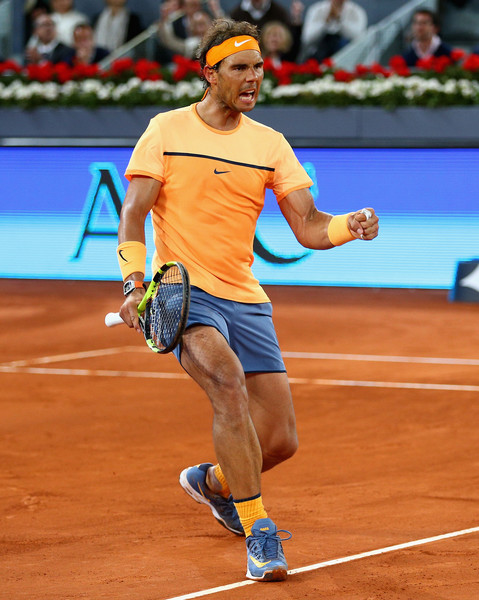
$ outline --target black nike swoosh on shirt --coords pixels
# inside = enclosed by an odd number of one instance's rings
[[[218,171],[215,167],[214,172],[216,174],[220,174],[229,173],[232,171],[227,170],[229,171]]]

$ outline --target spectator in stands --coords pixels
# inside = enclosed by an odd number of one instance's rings
[[[367,14],[363,8],[351,0],[322,0],[311,5],[308,9],[305,16],[302,34],[302,59],[315,58],[320,62],[336,53],[348,43],[357,38],[367,30]]]
[[[265,24],[261,32],[261,46],[263,58],[268,58],[272,61],[274,68],[280,68],[283,61],[295,62],[296,60],[300,45],[300,35],[294,40],[291,30],[285,24],[278,21],[272,21]]]
[[[73,46],[73,32],[76,25],[89,21],[87,16],[75,10],[73,6],[73,0],[51,0],[52,18],[56,26],[58,40],[62,43],[71,47]]]
[[[94,19],[93,24],[95,35],[95,40],[97,45],[106,49],[111,52],[132,39],[141,33],[143,29],[139,16],[135,13],[130,11],[126,6],[126,0],[103,0],[106,6],[100,14]]]
[[[410,47],[402,54],[408,66],[414,67],[420,59],[443,56],[450,56],[452,51],[450,47],[442,42],[438,34],[439,30],[439,21],[437,15],[432,11],[425,9],[419,9],[414,12],[412,22],[412,41]]]
[[[24,40],[29,40],[33,33],[35,19],[42,14],[50,14],[50,5],[48,0],[25,0],[24,11],[25,16],[24,23]]]
[[[57,37],[55,24],[51,16],[47,14],[42,14],[35,20],[34,27],[34,33],[27,46],[25,52],[25,61],[30,64],[41,64],[47,62],[56,63],[65,62],[70,65],[73,65],[74,49],[60,42]]]
[[[246,21],[255,25],[260,29],[268,22],[273,21],[278,21],[283,23],[289,27],[291,22],[290,16],[287,10],[280,4],[272,0],[242,0],[239,4],[230,11],[230,17],[236,21]],[[293,1],[292,6],[297,2]]]
[[[193,59],[201,37],[212,22],[213,18],[222,18],[224,14],[218,0],[208,0],[206,4],[208,11],[202,9],[202,0],[168,0],[160,5],[160,20],[158,26],[158,35],[160,47],[158,54],[158,59],[160,63],[170,62],[174,54],[180,54]]]
[[[74,30],[74,47],[75,53],[73,61],[74,64],[94,64],[99,62],[105,58],[109,53],[107,49],[95,45],[94,33],[92,26],[88,23],[79,23]]]
[[[201,39],[212,23],[212,17],[206,12],[202,10],[198,10],[191,15],[188,24],[188,33],[186,38],[177,37],[174,32],[168,21],[160,20],[158,32],[160,42],[164,47],[170,51],[171,55],[179,54],[190,58],[194,58]]]
[[[172,14],[165,22],[173,35],[177,38],[184,40],[192,36],[194,27],[193,22],[193,16],[198,12],[203,10],[201,0],[179,0],[179,11]],[[206,4],[210,13],[212,18],[221,18],[224,14],[217,0],[209,0]]]
[[[164,35],[167,35],[165,30],[169,24],[179,16],[180,16],[180,0],[163,0],[159,7],[159,13],[160,17],[158,23],[158,30],[156,54],[155,59],[162,65],[170,63],[174,54],[167,46],[163,44],[162,39]]]

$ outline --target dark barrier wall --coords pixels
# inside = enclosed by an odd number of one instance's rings
[[[259,107],[249,114],[254,119],[283,132],[292,145],[307,147],[422,147],[479,146],[479,107],[468,107],[430,109],[411,107],[389,111],[372,107],[358,107],[322,109],[311,107]],[[45,144],[52,140],[68,143],[67,138],[73,138],[77,144],[88,138],[102,145],[130,144],[135,142],[146,127],[150,118],[166,109],[151,107],[127,109],[114,107],[91,110],[80,108],[41,108],[28,111],[14,108],[0,109],[0,145],[25,144]]]

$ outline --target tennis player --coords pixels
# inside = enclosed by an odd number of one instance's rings
[[[264,509],[261,491],[261,473],[292,456],[298,447],[295,418],[287,375],[273,325],[271,301],[252,274],[254,228],[264,203],[265,188],[273,189],[282,212],[299,242],[310,249],[327,249],[358,239],[371,240],[378,235],[378,219],[372,207],[336,217],[316,209],[309,188],[313,184],[281,133],[257,123],[244,114],[254,109],[264,75],[257,29],[249,23],[217,20],[205,35],[197,52],[207,91],[200,103],[154,116],[134,150],[125,174],[130,182],[121,213],[118,253],[127,296],[119,312],[126,323],[140,332],[136,307],[142,299],[146,252],[144,226],[148,212],[152,216],[155,247],[153,269],[170,260],[181,261],[189,271],[192,287],[188,325],[176,354],[183,368],[205,391],[213,407],[213,438],[217,463],[203,463],[184,469],[179,482],[194,499],[208,506],[217,520],[232,533],[246,536],[247,578],[262,581],[285,580],[288,570],[281,543],[285,538]]]

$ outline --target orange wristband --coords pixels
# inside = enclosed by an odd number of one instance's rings
[[[119,264],[123,279],[124,280],[133,273],[138,272],[145,274],[146,257],[147,251],[145,244],[138,241],[127,241],[117,246],[117,255]]]
[[[356,239],[350,231],[347,223],[349,215],[354,213],[347,213],[349,214],[339,215],[333,216],[329,223],[327,232],[329,238],[331,242],[334,246],[339,246]]]

